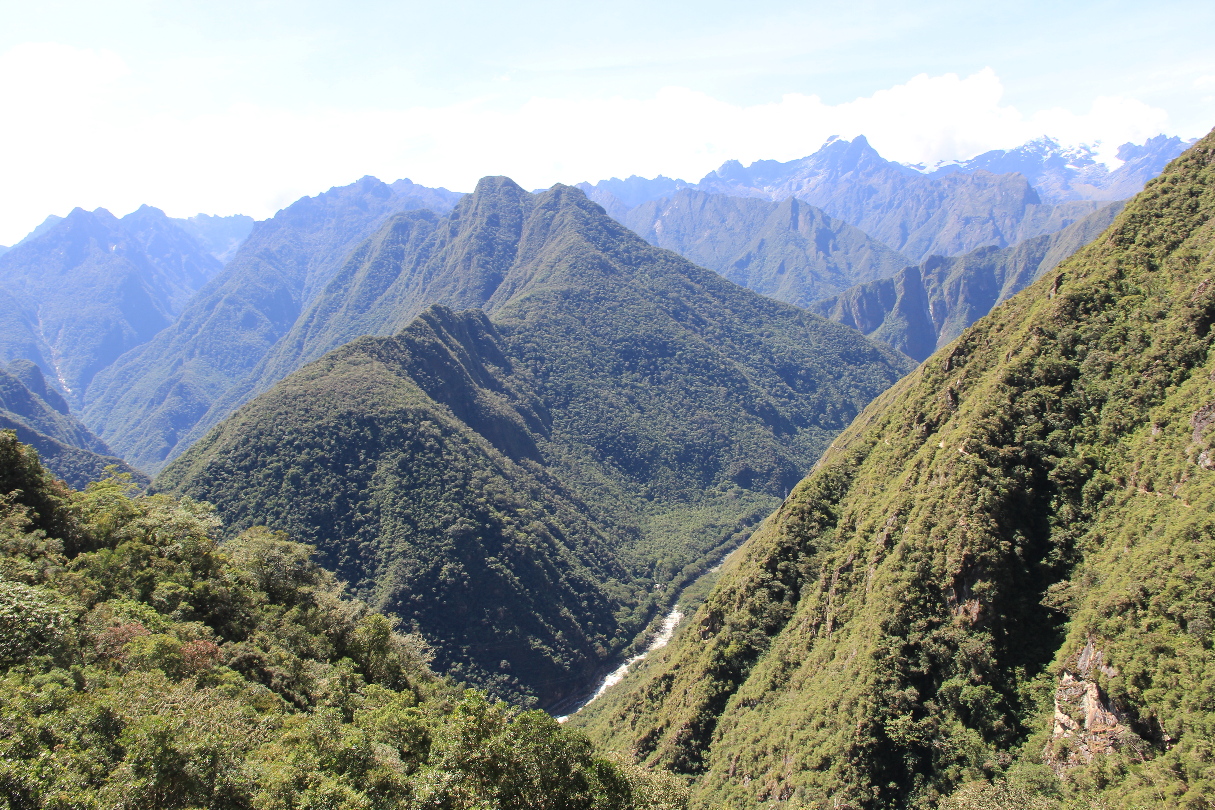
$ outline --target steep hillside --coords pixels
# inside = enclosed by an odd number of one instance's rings
[[[146,206],[120,220],[104,209],[88,212],[77,208],[64,219],[47,220],[51,225],[0,256],[0,324],[0,360],[26,359],[37,363],[77,408],[96,374],[129,349],[141,345],[171,323],[187,301],[222,265],[159,210]]]
[[[562,186],[531,196],[506,178],[489,178],[440,223],[412,213],[393,218],[355,254],[314,332],[340,341],[346,302],[356,302],[368,331],[401,331],[393,338],[363,338],[329,353],[243,407],[164,470],[156,486],[211,501],[234,527],[264,522],[316,543],[324,558],[376,604],[402,616],[436,645],[443,668],[512,697],[532,695],[551,707],[576,694],[685,582],[712,563],[744,528],[775,505],[852,416],[907,369],[905,360],[840,326],[756,294],[645,242],[606,215],[578,190]],[[466,306],[480,302],[491,316],[433,308],[401,325],[423,292]],[[413,235],[421,222],[430,234],[419,246]]]
[[[391,619],[345,597],[341,585],[311,559],[313,550],[260,527],[219,543],[220,526],[208,508],[192,501],[132,495],[123,480],[109,479],[76,493],[47,475],[34,453],[0,430],[0,703],[4,708],[0,753],[0,803],[29,810],[98,807],[212,810],[329,807],[395,810],[408,807],[617,810],[678,810],[686,805],[686,789],[676,778],[599,758],[582,735],[568,732],[542,712],[522,712],[438,677],[426,666],[430,651],[416,636],[395,633]]]
[[[36,449],[48,470],[72,486],[79,487],[108,476],[106,468],[112,464],[142,484],[149,480],[114,456],[107,446],[72,415],[64,398],[47,385],[39,367],[30,361],[15,361],[6,368],[0,367],[0,428],[15,431],[18,439]]]
[[[1036,237],[1009,248],[986,247],[958,257],[932,257],[918,266],[908,267],[892,277],[858,285],[835,297],[809,304],[809,310],[854,328],[920,361],[956,338],[967,327],[1080,249],[1104,231],[1122,208],[1122,203],[1114,203],[1054,234]]]
[[[594,705],[583,722],[603,743],[699,776],[693,806],[743,808],[783,802],[791,806],[918,807],[944,803],[956,807],[1208,807],[1215,783],[1210,757],[1215,735],[1212,593],[1215,589],[1215,483],[1211,461],[1215,320],[1215,134],[1190,149],[1132,201],[1102,237],[981,321],[868,408],[746,546],[714,592],[667,649],[616,697]]]
[[[84,419],[118,452],[143,469],[156,470],[176,451],[180,440],[223,392],[249,372],[324,286],[352,249],[374,231],[390,213],[418,205],[414,198],[401,196],[370,176],[354,184],[298,201],[269,220],[258,224],[222,272],[197,294],[175,322],[155,335],[154,340],[123,355],[100,373],[86,395]]]
[[[178,443],[181,450],[202,436],[239,406],[300,367],[338,346],[363,335],[390,335],[405,326],[426,306],[436,303],[458,308],[484,306],[514,259],[524,217],[530,209],[532,196],[505,178],[479,183],[477,194],[469,195],[445,218],[426,208],[397,214],[355,250],[283,336],[265,352],[260,362],[219,396]]]
[[[397,337],[357,340],[293,375],[230,418],[160,474],[156,486],[207,500],[235,527],[268,523],[320,548],[325,564],[375,604],[396,614],[437,644],[439,670],[507,696],[557,701],[594,674],[600,655],[618,649],[621,632],[641,630],[622,610],[642,596],[617,563],[601,517],[590,513],[537,465],[536,436],[548,416],[528,393],[514,389],[498,335],[481,314],[431,310]]]
[[[675,251],[694,262],[715,271],[739,285],[801,307],[864,281],[890,277],[912,262],[849,224],[834,219],[812,206],[792,197],[780,202],[720,195],[684,189],[668,197],[639,205],[615,217],[652,244]]]

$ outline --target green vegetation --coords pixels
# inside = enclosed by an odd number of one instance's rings
[[[810,305],[810,311],[847,325],[920,361],[959,336],[966,328],[1079,250],[1107,229],[1124,204],[1113,203],[1055,233],[1035,237],[1008,248],[985,247],[959,257],[932,256],[917,267],[908,267],[893,277],[857,285],[839,295]]]
[[[1099,239],[979,322],[868,408],[724,570],[717,588],[666,649],[575,720],[605,747],[698,776],[692,806],[746,808],[773,803],[804,807],[1210,807],[1214,788],[1215,704],[1212,595],[1215,591],[1215,355],[1215,133],[1199,142],[1132,201]]]
[[[294,203],[254,229],[220,273],[193,297],[175,321],[162,323],[153,337],[100,369],[85,395],[84,418],[121,456],[142,469],[154,472],[189,443],[193,427],[223,393],[244,377],[291,326],[302,309],[326,283],[350,252],[392,213],[410,206],[410,201],[371,177]]]
[[[509,708],[433,675],[426,664],[429,652],[420,638],[395,632],[390,619],[344,597],[333,577],[311,561],[311,549],[259,527],[218,543],[219,524],[210,508],[188,499],[132,495],[124,479],[106,479],[75,493],[44,472],[34,452],[0,430],[0,801],[11,808],[242,808],[276,810],[291,808],[615,808],[680,808],[687,790],[677,778],[595,756],[584,736],[564,730],[546,714]]]
[[[488,178],[445,219],[414,212],[393,217],[346,265],[307,320],[305,354],[340,339],[358,312],[358,329],[400,329],[393,338],[360,338],[308,365],[238,411],[160,473],[156,487],[213,503],[233,529],[265,523],[317,546],[325,562],[377,607],[400,616],[437,648],[437,667],[503,696],[558,709],[586,686],[683,586],[713,564],[785,495],[848,420],[906,369],[906,360],[847,329],[739,287],[633,235],[575,189],[561,186],[533,196],[505,178]],[[396,323],[431,294],[489,309],[459,313],[435,305],[407,323]]]
[[[89,482],[106,476],[109,466],[132,476],[144,485],[148,479],[111,454],[108,447],[72,416],[63,397],[47,385],[39,368],[29,360],[19,360],[0,370],[0,429],[14,430],[21,441],[35,447],[48,469],[72,486],[82,487]]]

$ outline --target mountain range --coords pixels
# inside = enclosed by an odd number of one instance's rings
[[[0,355],[8,360],[27,359],[39,365],[73,406],[79,407],[95,375],[125,352],[145,342],[170,325],[195,293],[222,268],[221,263],[159,210],[145,206],[119,220],[104,209],[88,212],[77,208],[65,218],[52,222],[41,234],[17,244],[0,258]]]
[[[1215,203],[1215,133],[1200,141],[1147,186],[1092,243],[982,319],[871,404],[728,564],[716,588],[666,648],[574,720],[605,747],[697,777],[691,806],[973,807],[1200,806],[1211,796],[1211,708],[1215,489],[1212,454]]]
[[[570,186],[531,195],[506,178],[486,178],[444,218],[426,210],[394,214],[360,246],[317,298],[281,357],[287,371],[325,353],[237,410],[162,471],[155,487],[214,503],[225,522],[238,529],[261,521],[317,546],[326,563],[372,603],[404,619],[435,646],[441,670],[505,696],[557,706],[576,696],[686,582],[711,565],[750,523],[772,508],[855,413],[908,369],[907,361],[851,330],[751,292],[637,237]]]
[[[114,448],[138,467],[154,472],[182,448],[181,440],[224,392],[251,371],[266,352],[290,328],[304,307],[317,295],[350,252],[394,212],[423,206],[428,200],[401,194],[370,176],[354,184],[300,200],[257,226],[218,275],[199,291],[177,320],[108,366],[86,392],[83,417]]]
[[[1006,247],[1039,235],[1055,232],[1101,207],[1098,201],[1128,198],[1189,144],[1160,135],[1142,145],[1124,144],[1118,153],[1124,164],[1112,172],[1096,161],[1091,150],[1065,150],[1049,138],[1031,142],[1015,150],[988,152],[969,161],[926,172],[883,159],[862,136],[850,141],[833,138],[811,156],[787,162],[761,160],[746,166],[731,160],[693,185],[680,180],[629,177],[579,186],[620,221],[627,221],[628,211],[646,202],[671,196],[683,189],[776,201],[797,198],[855,227],[918,263],[933,255],[953,256],[989,245]]]
[[[985,247],[957,257],[934,256],[919,265],[906,267],[890,277],[854,286],[835,297],[813,302],[807,309],[854,328],[920,361],[956,338],[967,327],[1093,240],[1106,229],[1124,205],[1117,201],[1055,233],[1036,237],[1009,248]]]
[[[1018,172],[1031,183],[1045,204],[1056,204],[1074,200],[1125,200],[1141,190],[1147,181],[1159,174],[1167,164],[1195,142],[1159,134],[1140,145],[1126,143],[1119,147],[1116,157],[1120,165],[1113,169],[1098,161],[1095,151],[1089,146],[1062,147],[1056,139],[1043,137],[1011,150],[993,150],[964,161],[937,166],[927,174],[931,177],[941,177],[955,172],[971,173],[981,170],[999,174]]]
[[[401,806],[1001,808],[1207,807],[1214,787],[1215,357],[1215,133],[1188,147],[1170,137],[1122,147],[1117,168],[1048,140],[930,170],[885,161],[864,139],[834,140],[803,160],[726,164],[695,185],[659,176],[528,192],[506,177],[485,177],[469,195],[369,177],[292,204],[267,221],[201,215],[177,221],[148,206],[120,219],[101,209],[52,218],[0,256],[0,696],[0,794],[13,806]],[[622,660],[634,668],[562,727],[528,707],[571,713]],[[688,612],[667,646],[646,647],[663,614],[674,622]]]

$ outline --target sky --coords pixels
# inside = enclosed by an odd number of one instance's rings
[[[13,244],[50,214],[105,207],[120,216],[147,202],[174,216],[245,213],[263,219],[294,200],[369,175],[467,191],[485,174],[506,174],[530,189],[633,174],[697,180],[726,160],[792,159],[812,153],[829,137],[865,135],[884,157],[912,164],[964,158],[1048,134],[1068,144],[1092,143],[1110,163],[1118,145],[1162,133],[1197,138],[1215,126],[1215,3],[1190,0],[988,3],[977,0],[902,2],[669,1],[362,2],[185,0],[0,0],[0,245]]]

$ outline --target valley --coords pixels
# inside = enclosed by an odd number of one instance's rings
[[[1117,169],[1046,139],[949,165],[911,167],[884,159],[862,135],[792,161],[728,162],[698,182],[633,177],[528,191],[507,176],[483,177],[468,194],[369,177],[295,202],[260,223],[244,216],[173,218],[147,205],[124,217],[77,208],[0,253],[0,614],[42,617],[0,622],[0,699],[27,718],[7,736],[0,786],[32,807],[54,807],[51,783],[101,806],[138,778],[119,744],[168,713],[154,693],[206,707],[236,743],[208,742],[183,718],[168,732],[191,769],[162,806],[248,806],[278,789],[284,806],[414,806],[523,806],[652,807],[1056,808],[1202,804],[1210,791],[1211,559],[1212,261],[1214,141],[1159,137],[1122,146]],[[324,748],[338,738],[361,752],[356,766]],[[112,709],[122,730],[77,731]],[[499,757],[490,771],[469,763],[480,744]],[[37,709],[36,692],[78,695]],[[31,753],[53,737],[50,771]]]

